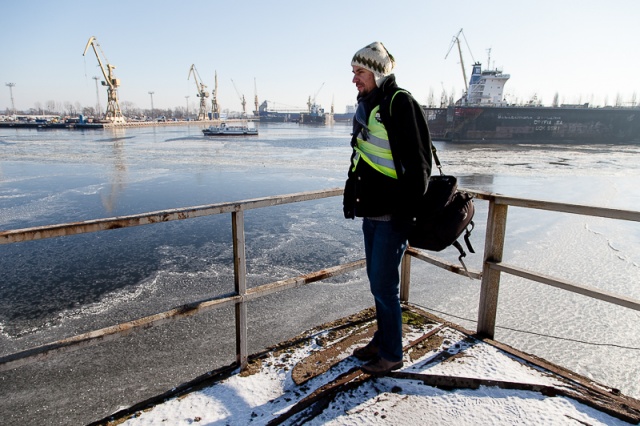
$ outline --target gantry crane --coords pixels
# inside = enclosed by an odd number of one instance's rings
[[[231,80],[233,85],[239,98],[242,105],[242,117],[245,118],[246,116],[246,101],[244,95],[241,95],[237,88],[232,78]]]
[[[193,73],[196,86],[197,86],[197,95],[200,99],[200,105],[197,120],[200,121],[207,119],[207,102],[206,98],[209,98],[209,93],[205,90],[207,86],[203,84],[202,80],[200,77],[194,64],[192,64],[189,71],[188,80]]]
[[[93,35],[87,43],[83,55],[84,57],[90,45],[93,48],[105,80],[101,82],[102,85],[107,87],[108,99],[108,103],[105,118],[114,123],[125,123],[124,115],[123,117],[118,101],[117,89],[120,85],[120,80],[115,77],[113,71],[116,67],[113,65],[109,64],[100,46],[97,42],[95,37]],[[106,69],[99,54],[98,49],[100,50],[106,64]]]

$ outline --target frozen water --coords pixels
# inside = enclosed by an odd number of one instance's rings
[[[344,184],[350,153],[349,126],[306,127],[295,124],[261,125],[258,138],[204,138],[198,125],[77,132],[0,129],[0,229],[13,229],[336,187]],[[0,353],[6,354],[65,337],[160,312],[182,304],[233,291],[233,274],[230,217],[221,215],[171,223],[2,246],[0,260]],[[636,360],[640,349],[639,313],[505,275],[501,283],[497,338],[622,390],[640,398],[640,366]],[[640,209],[640,169],[636,168],[640,146],[461,145],[436,143],[445,173],[457,175],[464,187],[516,196],[634,210]],[[640,298],[640,224],[513,208],[509,210],[505,262],[635,298]],[[253,286],[362,258],[360,221],[343,220],[340,198],[246,212],[248,286]],[[250,328],[258,329],[254,351],[294,334],[308,325],[350,313],[372,304],[364,273],[359,272],[265,299],[252,307]],[[413,261],[411,300],[472,329],[477,316],[479,284]],[[473,242],[478,254],[468,256],[468,266],[480,268],[487,204],[478,200]],[[196,346],[210,323],[189,322],[194,337],[190,344]],[[455,263],[455,251],[445,251],[441,255]],[[161,380],[150,372],[147,381]],[[188,371],[182,382],[194,376]]]

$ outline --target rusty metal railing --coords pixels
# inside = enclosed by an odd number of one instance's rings
[[[247,364],[247,302],[275,292],[297,287],[363,268],[365,264],[364,259],[324,269],[308,274],[282,280],[247,289],[244,228],[244,211],[254,209],[339,196],[343,194],[341,188],[316,191],[152,212],[141,214],[5,231],[0,231],[0,244],[6,244],[144,225],[225,213],[230,213],[232,218],[234,265],[234,292],[208,299],[189,303],[176,308],[132,321],[75,336],[5,356],[0,357],[0,371],[11,369],[61,353],[78,349],[177,319],[193,315],[224,306],[234,305],[236,324],[236,362],[243,369]],[[502,272],[515,275],[636,310],[640,310],[640,301],[539,274],[502,262],[508,205],[640,222],[640,212],[602,208],[508,197],[480,191],[468,191],[478,199],[487,200],[489,204],[482,271],[470,270],[466,272],[460,267],[437,258],[419,250],[409,248],[402,263],[401,280],[401,301],[409,302],[411,258],[413,257],[458,274],[482,280],[477,332],[490,337],[494,337],[500,276]]]
[[[160,313],[64,339],[20,352],[0,357],[0,371],[11,369],[39,360],[48,358],[55,354],[75,350],[174,320],[232,304],[235,305],[236,333],[236,361],[242,367],[246,366],[248,357],[247,348],[247,302],[274,292],[296,287],[364,267],[364,260],[358,261],[293,278],[274,282],[249,289],[246,286],[246,270],[244,224],[244,212],[248,210],[332,197],[342,195],[342,188],[334,189],[314,191],[246,200],[151,212],[140,214],[29,228],[4,231],[0,231],[0,244],[7,244],[145,225],[226,213],[231,213],[232,220],[234,263],[234,293],[191,303]]]
[[[483,268],[481,273],[471,272],[472,278],[481,279],[481,286],[477,330],[478,334],[491,338],[495,335],[499,288],[501,273],[506,273],[617,305],[640,311],[640,300],[635,299],[534,272],[502,261],[506,232],[508,206],[567,213],[620,220],[640,222],[640,211],[634,211],[536,200],[512,197],[487,192],[466,190],[477,198],[489,201],[489,205],[483,259]],[[403,261],[403,269],[401,289],[401,298],[405,301],[409,300],[410,272],[410,257],[415,257],[435,264],[439,263],[429,256],[416,250],[409,249]],[[460,274],[465,274],[460,267],[448,265],[438,265]]]

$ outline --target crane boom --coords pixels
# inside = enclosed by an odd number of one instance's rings
[[[468,85],[465,68],[460,45],[460,36],[461,34],[464,38],[463,30],[462,28],[453,38],[447,54],[445,55],[445,59],[447,58],[451,50],[456,43],[457,45],[462,71],[464,82],[465,92],[469,91],[468,90]],[[472,57],[473,60],[473,54]]]
[[[195,66],[195,64],[192,64],[188,76],[189,80],[192,74],[197,88],[197,95],[200,99],[200,104],[199,111],[197,119],[199,121],[205,120],[207,115],[207,111],[206,98],[209,98],[209,93],[205,90],[207,86],[203,83]]]
[[[254,76],[254,106],[255,104],[254,116],[259,116],[259,104],[257,90],[257,86],[256,79]]]
[[[213,118],[216,119],[220,118],[220,106],[219,106],[217,98],[218,94],[218,84],[217,71],[215,72],[214,85],[214,89],[212,93],[212,110]]]
[[[322,89],[325,83],[323,82],[320,87],[315,93],[312,99],[310,95],[307,104],[309,112],[313,111],[311,110],[318,107],[316,101],[317,96]]]
[[[320,87],[314,95],[313,102],[316,103],[316,98],[319,93],[322,89],[325,83],[323,82]]]
[[[120,108],[117,95],[117,89],[120,85],[120,80],[115,77],[113,71],[116,67],[108,62],[102,50],[95,37],[91,36],[86,45],[83,54],[84,57],[90,45],[92,47],[105,80],[101,82],[102,85],[107,87],[108,97],[108,103],[105,118],[114,123],[124,123],[125,121]],[[105,61],[104,64],[98,51],[99,49]]]
[[[231,79],[232,83],[237,94],[240,99],[240,101],[242,105],[243,117],[246,117],[246,101],[244,95],[241,95],[237,88],[233,79]]]

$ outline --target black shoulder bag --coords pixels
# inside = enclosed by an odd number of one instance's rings
[[[473,217],[475,212],[473,198],[470,194],[458,190],[456,177],[444,174],[435,147],[431,144],[432,155],[439,171],[439,175],[430,177],[426,192],[420,200],[416,219],[410,231],[408,242],[413,247],[438,252],[452,245],[461,253],[458,258],[468,276],[468,271],[463,259],[467,255],[457,238],[465,231],[464,240],[471,254],[475,252],[470,242],[470,235],[474,227]],[[391,104],[396,94],[400,92],[411,93],[399,88],[392,96],[387,96],[381,104],[380,110],[383,122],[387,116],[391,118]],[[397,174],[401,175],[402,167],[398,159],[394,158]],[[392,143],[390,137],[388,142]],[[392,130],[388,126],[388,131]]]
[[[464,239],[466,246],[471,253],[475,253],[470,241],[470,236],[474,226],[473,218],[475,211],[473,198],[470,194],[458,190],[456,177],[444,174],[434,146],[432,146],[432,155],[440,173],[431,177],[425,194],[421,199],[416,222],[409,235],[409,244],[413,247],[438,252],[452,245],[460,252],[459,260],[468,274],[468,272],[463,260],[466,256],[466,252],[458,241],[461,234],[465,232]]]

